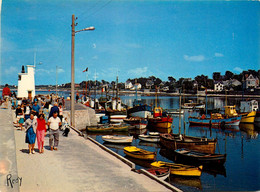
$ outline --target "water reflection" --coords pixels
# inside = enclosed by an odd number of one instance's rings
[[[244,135],[243,133],[246,133],[246,138],[249,139],[257,139],[259,132],[259,130],[255,129],[255,125],[253,124],[243,124],[241,123],[239,127],[240,127],[241,131],[242,131],[242,135]]]
[[[185,191],[194,191],[196,189],[202,190],[202,188],[201,179],[196,177],[191,178],[175,177],[177,176],[170,175],[169,180],[171,181],[168,181],[174,185],[174,186],[179,185],[183,185],[189,187],[196,188],[194,189],[188,189]]]

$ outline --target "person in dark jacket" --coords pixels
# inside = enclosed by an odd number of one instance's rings
[[[59,109],[58,104],[59,103],[55,102],[53,107],[51,109],[49,114],[49,118],[52,117],[54,112],[57,112],[59,117]]]

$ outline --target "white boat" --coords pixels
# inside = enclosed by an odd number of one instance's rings
[[[183,109],[179,110],[181,109],[169,109],[165,111],[167,112],[165,113],[170,114],[184,114],[184,110]]]
[[[132,143],[133,139],[133,136],[119,136],[105,135],[106,136],[102,136],[102,138],[105,142],[116,143]]]
[[[154,136],[159,136],[161,134],[158,132],[149,132],[149,135]]]
[[[124,115],[111,115],[110,118],[110,122],[112,123],[116,123],[123,122],[123,120],[128,116]]]
[[[138,136],[139,139],[143,141],[150,142],[159,142],[160,141],[160,137],[158,136],[146,135],[142,134]]]
[[[205,108],[205,104],[198,104],[193,108],[198,109],[204,109]]]

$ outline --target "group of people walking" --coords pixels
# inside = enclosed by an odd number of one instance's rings
[[[25,129],[26,136],[25,141],[27,144],[28,142],[29,154],[35,154],[35,143],[37,138],[39,153],[44,153],[44,139],[46,135],[48,128],[49,132],[49,145],[51,151],[58,150],[59,138],[59,129],[62,125],[62,122],[66,121],[63,117],[63,107],[62,102],[58,104],[59,100],[55,100],[54,105],[51,105],[52,101],[46,100],[43,98],[34,98],[32,103],[31,101],[24,98],[17,106],[15,110],[16,117],[16,121],[15,123],[19,126],[21,130]]]
[[[47,129],[47,125],[49,128],[49,143],[50,149],[51,151],[56,150],[58,150],[59,138],[59,128],[62,124],[60,119],[58,116],[58,112],[54,112],[52,117],[49,118],[47,123],[46,123],[43,112],[36,117],[36,119],[34,113],[31,113],[29,118],[25,121],[25,126],[26,138],[25,142],[28,143],[29,150],[29,154],[34,154],[35,152],[34,150],[36,138],[37,138],[39,153],[44,153],[44,139],[46,135]]]

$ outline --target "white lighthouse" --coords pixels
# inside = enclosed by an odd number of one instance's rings
[[[17,97],[20,98],[27,97],[25,98],[33,99],[31,98],[35,97],[35,66],[33,65],[27,65],[27,70],[26,72],[23,65],[21,73],[18,74],[18,92]]]

